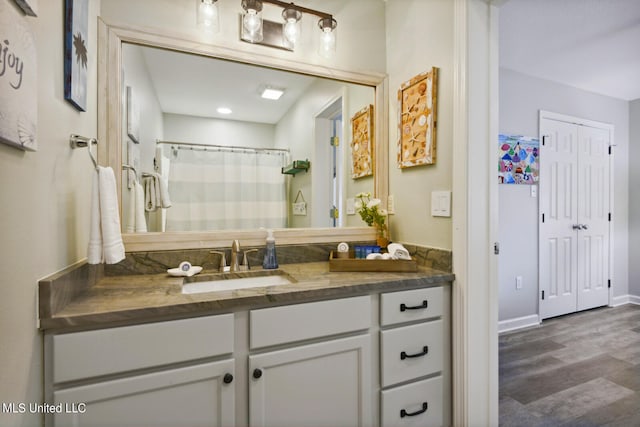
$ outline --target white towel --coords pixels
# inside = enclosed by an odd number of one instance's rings
[[[98,264],[104,262],[108,264],[114,264],[123,260],[125,256],[120,225],[115,176],[113,170],[109,167],[103,167],[99,166],[93,180],[91,208],[90,232],[87,257],[89,264]]]
[[[127,194],[128,202],[127,207],[127,211],[126,216],[124,221],[126,225],[125,228],[126,233],[131,233],[135,232],[136,220],[136,193],[135,189],[136,181],[130,179],[131,170],[127,175],[127,180],[133,184],[132,188],[128,189]],[[124,201],[124,194],[123,196],[123,203]]]
[[[158,200],[159,192],[157,192],[155,183],[156,179],[152,176],[145,176],[143,179],[144,190],[145,194],[145,210],[149,212],[155,211],[158,206]]]
[[[135,232],[147,232],[147,228],[145,216],[144,199],[144,191],[140,183],[136,181],[134,185],[135,201]]]
[[[155,172],[154,176],[156,180],[156,188],[159,190],[161,203],[160,204],[162,208],[168,208],[172,205],[169,194],[168,189],[168,180],[165,180],[161,174]]]

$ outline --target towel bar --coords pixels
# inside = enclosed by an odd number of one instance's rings
[[[78,135],[72,134],[70,136],[70,144],[72,149],[78,148],[82,148],[87,147],[88,149],[89,155],[96,169],[98,168],[98,163],[91,150],[91,145],[98,144],[98,140],[95,138],[89,138]]]

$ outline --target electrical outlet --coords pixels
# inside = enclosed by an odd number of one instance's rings
[[[522,289],[523,285],[523,280],[522,276],[516,276],[516,289],[518,290]]]
[[[387,210],[389,214],[395,214],[395,205],[394,196],[392,195],[388,195],[387,202]]]

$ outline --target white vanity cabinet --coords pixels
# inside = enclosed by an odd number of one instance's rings
[[[251,354],[249,358],[249,423],[251,427],[294,427],[303,426],[368,427],[372,425],[371,337],[368,330],[371,325],[371,296],[301,304],[250,311]],[[262,347],[279,346],[277,350],[255,353]],[[330,338],[337,334],[350,334],[341,338]]]
[[[47,402],[53,405],[56,411],[46,416],[46,426],[174,426],[178,425],[201,426],[230,426],[235,424],[235,396],[233,346],[234,319],[232,314],[222,315],[55,335],[45,335],[45,366]]]
[[[448,320],[443,322],[443,316],[448,313],[448,298],[444,298],[443,287],[429,288],[381,294],[381,343],[380,347],[381,363],[381,427],[412,426],[430,427],[445,425],[445,413],[449,414],[450,388],[445,383],[442,376],[446,375],[449,382],[450,345]]]

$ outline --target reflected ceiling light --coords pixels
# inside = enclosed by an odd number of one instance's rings
[[[262,11],[263,5],[261,0],[242,0],[241,5],[244,11],[242,19],[243,31],[243,35],[245,35],[250,42],[255,43],[259,42],[263,40],[263,34]]]
[[[196,12],[198,26],[206,32],[217,33],[219,30],[219,17],[218,8],[216,2],[219,0],[196,0],[197,14]]]
[[[277,100],[284,94],[284,90],[276,88],[271,87],[267,87],[263,89],[261,93],[261,97],[266,99],[273,100]]]
[[[216,111],[220,114],[222,114],[227,115],[232,113],[232,111],[230,108],[224,107],[218,107]]]

